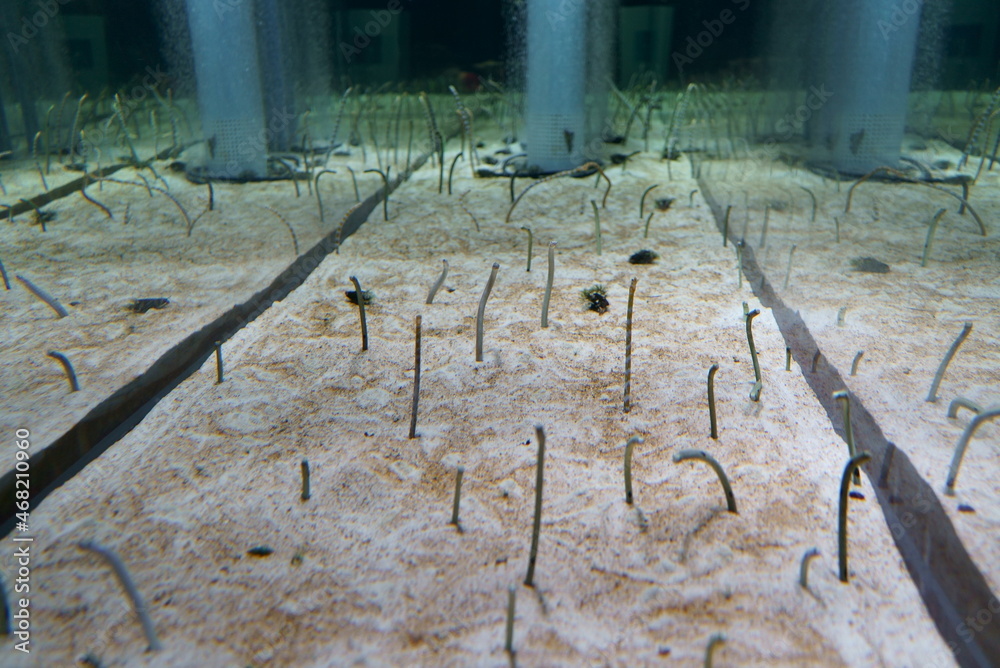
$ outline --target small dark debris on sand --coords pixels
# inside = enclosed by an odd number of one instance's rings
[[[357,305],[358,301],[357,291],[352,290],[350,291],[345,291],[345,295],[350,303]],[[374,294],[370,291],[362,291],[362,295],[364,300],[365,306],[371,303]]]
[[[261,557],[265,557],[270,555],[275,551],[267,545],[261,545],[250,548],[247,552],[248,555]]]
[[[659,257],[659,255],[654,251],[648,249],[644,249],[632,254],[629,258],[629,263],[634,264],[654,264]]]
[[[663,212],[667,211],[676,200],[676,198],[666,197],[668,198],[661,198],[654,200],[655,205],[657,210]]]
[[[868,257],[859,257],[851,260],[851,266],[855,271],[867,273],[877,273],[882,274],[889,273],[890,269],[889,265],[874,258]]]
[[[127,307],[128,310],[142,315],[151,309],[163,309],[170,303],[168,298],[142,298],[133,300]]]

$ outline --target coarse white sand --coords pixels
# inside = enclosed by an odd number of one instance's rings
[[[155,168],[165,181],[157,181],[148,170],[123,169],[109,177],[123,183],[90,184],[87,194],[111,210],[114,220],[76,193],[42,208],[55,216],[43,231],[32,212],[1,222],[0,254],[11,283],[11,291],[0,289],[0,393],[3,397],[0,426],[5,434],[24,428],[31,430],[33,454],[48,446],[102,401],[146,371],[166,351],[271,283],[297,256],[295,247],[304,252],[337,227],[346,210],[354,204],[354,192],[347,177],[334,184],[328,177],[322,181],[326,223],[320,223],[316,199],[308,194],[304,182],[297,198],[290,182],[257,183],[250,186],[215,184],[215,210],[208,211],[208,190],[169,170],[170,161],[158,161]],[[23,168],[3,171],[10,201],[41,192]],[[14,278],[20,274],[56,298],[70,314],[62,319]],[[160,192],[148,193],[141,178],[163,188],[165,183],[196,224],[189,237],[181,212]],[[46,355],[51,349],[67,355],[74,367],[81,390],[73,393],[61,364]],[[138,314],[126,308],[137,298],[169,298],[167,307]],[[377,188],[378,176],[365,175],[361,185],[370,193]],[[63,168],[53,162],[53,178],[66,178]],[[342,166],[351,159],[333,157],[329,167]],[[266,208],[276,209],[291,227],[295,238],[280,218]],[[12,453],[0,470],[13,467]],[[12,443],[4,452],[13,453]]]
[[[985,170],[970,191],[970,201],[988,228],[984,238],[971,214],[959,214],[957,199],[921,185],[867,182],[855,188],[851,210],[845,213],[849,183],[842,184],[839,192],[829,181],[780,164],[753,169],[742,163],[712,165],[716,176],[728,175],[716,196],[734,203],[734,219],[744,221],[743,191],[752,193],[748,242],[755,246],[771,282],[786,305],[799,311],[826,357],[821,363],[836,366],[852,394],[873,413],[887,439],[905,452],[934,491],[993,592],[1000,591],[1000,457],[1000,424],[987,423],[980,427],[967,450],[958,475],[955,497],[944,495],[945,481],[956,445],[973,414],[962,409],[954,419],[946,417],[950,402],[959,395],[986,407],[1000,404],[1000,225],[1000,172]],[[973,328],[949,366],[933,403],[926,400],[938,366],[967,321]],[[929,165],[943,158],[956,165],[962,153],[939,142],[913,142],[921,149],[907,151]],[[854,271],[851,259],[871,256],[891,266],[887,275]],[[765,248],[759,249],[765,203],[786,203],[785,211],[771,211]],[[925,268],[921,264],[930,221],[941,208],[947,209],[937,226]],[[811,200],[799,186],[809,187],[818,200],[816,221],[811,223]],[[783,287],[790,245],[796,245],[788,288]],[[852,361],[863,350],[855,375],[851,375]],[[840,221],[840,243],[836,239],[835,216]],[[846,306],[842,325],[838,325],[838,311]]]
[[[752,322],[764,381],[759,403],[747,397],[754,380],[741,303],[760,309],[746,281],[739,288],[733,248],[724,248],[711,216],[678,161],[668,183],[662,162],[635,159],[608,172],[615,185],[601,214],[603,254],[596,255],[592,198],[600,205],[604,184],[560,178],[530,191],[507,224],[508,180],[474,180],[457,172],[454,196],[436,195],[437,171],[428,165],[390,197],[388,223],[379,211],[299,288],[226,343],[227,380],[216,385],[213,359],[162,401],[137,428],[33,510],[35,652],[18,665],[65,665],[90,652],[106,666],[275,665],[508,665],[503,648],[507,586],[518,587],[514,641],[518,665],[701,665],[709,636],[724,632],[715,666],[954,666],[897,552],[866,476],[850,506],[850,583],[837,581],[837,497],[847,450],[797,368],[785,372],[784,343],[767,308]],[[847,331],[851,349],[867,348],[858,379],[903,373],[872,343],[903,335],[877,318],[875,303],[855,297],[843,328],[816,331],[823,344]],[[93,538],[119,552],[146,600],[165,649],[152,655],[107,566],[75,544]],[[977,509],[955,521],[996,519],[990,496],[987,447],[976,444],[959,481]],[[525,586],[536,474],[536,423],[547,433],[542,526],[534,589]],[[731,480],[740,513],[727,513],[718,479],[701,462],[672,463],[671,454],[685,448],[704,448],[718,459]],[[631,413],[623,412],[625,313],[630,278],[636,277]],[[423,316],[419,439],[407,439],[413,379],[414,318]],[[371,348],[362,353],[357,308],[344,299],[352,275],[376,295],[367,310]],[[484,362],[474,362],[475,312],[493,261],[502,265],[486,309]],[[655,214],[645,241],[637,204],[644,187],[659,182],[655,197],[677,197],[669,212]],[[921,393],[948,341],[926,337],[927,356],[907,363]],[[539,326],[548,241],[557,241],[556,274],[547,330]],[[622,462],[625,441],[641,434],[633,465],[636,504],[625,504]],[[705,381],[715,362],[720,439],[709,439]],[[603,316],[584,309],[579,290],[603,283],[612,307]],[[449,524],[455,469],[465,466],[460,531]],[[808,592],[797,585],[800,557],[817,546]],[[644,247],[662,256],[655,266],[629,265],[627,256]],[[312,498],[300,501],[300,461],[312,465]],[[423,303],[446,258],[449,278],[431,306]],[[526,236],[522,224],[534,231],[533,271],[525,272]],[[795,257],[812,270],[824,262],[818,247]],[[896,410],[914,415],[915,388],[900,397]],[[834,324],[839,300],[816,298]],[[838,281],[867,281],[836,264]],[[972,359],[956,364],[947,379],[962,378]],[[881,387],[850,387],[867,401]],[[255,545],[274,550],[268,557],[247,554]],[[791,285],[806,291],[801,270]],[[871,228],[847,224],[851,236]],[[820,317],[801,307],[810,326]]]

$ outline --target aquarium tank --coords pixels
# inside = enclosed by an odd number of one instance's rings
[[[0,17],[0,666],[667,665],[1000,666],[1000,155],[1000,3],[978,0],[2,0]]]

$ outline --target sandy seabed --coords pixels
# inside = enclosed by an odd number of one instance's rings
[[[33,510],[33,653],[9,665],[68,665],[89,654],[106,666],[508,665],[503,635],[509,585],[517,588],[514,642],[517,665],[701,665],[710,636],[726,634],[715,652],[715,666],[954,666],[894,545],[866,475],[849,509],[850,583],[837,579],[837,504],[847,449],[797,367],[785,371],[785,344],[774,320],[738,275],[734,250],[725,246],[684,160],[674,163],[669,182],[662,162],[637,158],[607,171],[614,185],[603,207],[604,182],[562,178],[532,189],[504,223],[510,204],[507,179],[472,179],[467,169],[456,172],[454,196],[437,195],[437,169],[427,166],[391,195],[387,222],[380,209],[295,291],[225,343],[226,381],[216,385],[214,359],[165,398],[138,427]],[[859,187],[851,214],[842,214],[846,188],[802,173],[772,174],[733,164],[714,195],[731,203],[772,282],[781,285],[789,246],[797,245],[785,301],[801,312],[831,365],[848,368],[857,350],[866,351],[850,386],[939,492],[952,449],[969,417],[945,418],[945,404],[958,393],[985,404],[997,403],[997,236],[979,237],[969,219],[949,213],[939,227],[929,267],[919,267],[930,196],[877,183]],[[997,429],[985,426],[972,444],[958,481],[959,499],[941,496],[965,544],[995,591],[998,581]],[[164,650],[149,654],[139,625],[106,564],[76,545],[94,539],[120,553],[147,603]],[[547,441],[541,533],[534,587],[524,586],[535,496],[536,425],[543,425]],[[922,401],[941,356],[965,320],[976,323],[933,404]],[[740,513],[729,513],[715,474],[700,462],[673,463],[672,454],[687,447],[710,451],[728,472]],[[631,278],[636,277],[630,413],[623,410],[626,302]],[[414,320],[422,317],[422,369],[417,438],[407,439],[414,377]],[[748,398],[754,380],[741,303],[763,311],[752,323],[764,381],[760,402]],[[486,308],[484,361],[474,361],[475,312],[494,261],[501,266]],[[344,299],[353,275],[375,296],[367,309],[369,349],[362,353],[358,308]],[[539,327],[549,241],[557,242],[549,328]],[[650,198],[676,197],[668,211],[654,214],[645,240],[638,197],[655,182]],[[635,504],[625,504],[622,468],[625,442],[640,435],[633,462]],[[714,362],[720,438],[710,439],[705,379]],[[610,309],[605,315],[586,310],[579,291],[598,283],[606,286]],[[892,265],[888,276],[851,272],[849,259],[870,254]],[[206,258],[221,299],[244,279]],[[288,242],[284,227],[256,224],[261,250]],[[459,530],[449,523],[457,467],[465,467]],[[224,202],[235,225],[251,195],[235,186]],[[807,591],[798,585],[800,557],[818,547]],[[629,265],[628,256],[646,247],[660,254],[654,265]],[[430,306],[424,302],[446,259],[450,267],[444,286]],[[311,499],[301,501],[301,459],[311,464]],[[66,302],[94,282],[65,279]],[[114,225],[89,207],[79,226]],[[221,232],[197,244],[231,254]],[[292,226],[316,225],[312,210],[290,215]],[[66,382],[55,364],[45,369],[54,392]],[[764,204],[771,208],[766,245],[759,242]],[[592,199],[600,212],[602,253],[598,255]],[[813,223],[808,195],[795,185],[810,187],[820,204]],[[1000,211],[1000,202],[974,199],[981,213]],[[35,320],[51,317],[20,291]],[[527,232],[532,229],[535,258],[526,270]],[[103,362],[86,353],[82,376]],[[109,284],[107,302],[127,301]],[[173,262],[193,264],[179,246]],[[247,275],[265,267],[242,262]],[[830,222],[840,218],[840,244]],[[137,259],[131,272],[150,273]]]
[[[104,183],[92,183],[85,192],[109,211],[112,218],[77,192],[41,208],[51,218],[43,228],[31,212],[1,223],[0,253],[12,290],[0,290],[0,390],[4,399],[0,428],[6,434],[25,427],[32,432],[32,453],[48,447],[97,405],[144,372],[168,349],[270,284],[298,256],[336,228],[347,209],[355,203],[349,180],[331,188],[329,178],[323,180],[325,221],[320,222],[316,199],[308,195],[305,182],[297,198],[290,182],[261,183],[248,187],[215,183],[212,211],[207,187],[193,184],[170,168],[170,161],[154,162],[158,180],[150,170],[120,169]],[[3,171],[8,201],[31,198],[41,192],[37,173],[23,168]],[[16,280],[19,274],[58,300],[70,315],[63,319]],[[64,353],[73,364],[81,390],[72,393],[62,366],[46,354],[53,350]],[[48,185],[53,188],[81,175],[52,161]],[[136,314],[128,308],[136,299],[168,298],[168,306]],[[146,189],[146,184],[168,190],[194,223],[190,235],[179,209],[159,191]],[[373,192],[377,175],[363,175],[362,186]],[[339,167],[353,163],[361,173],[359,160],[335,158]],[[0,464],[0,471],[12,468],[13,458]]]

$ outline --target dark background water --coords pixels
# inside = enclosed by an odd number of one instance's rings
[[[484,63],[503,63],[506,57],[505,0],[400,0],[409,17],[411,34],[407,73],[414,78],[433,77],[450,69],[494,73],[497,67],[476,67]],[[97,14],[105,17],[112,86],[126,82],[135,73],[164,62],[159,48],[162,39],[153,2],[146,0],[76,0],[62,8],[65,14]],[[717,71],[730,63],[751,60],[760,42],[754,38],[756,28],[767,11],[766,2],[760,1],[750,4],[747,10],[748,20],[732,25],[729,36],[699,58],[695,73]],[[733,6],[733,0],[700,0],[696,2],[650,2],[624,1],[621,6],[663,5],[675,7],[673,43],[682,45],[687,35],[696,35],[705,29],[701,22],[715,19],[723,9]],[[384,10],[388,0],[323,0],[331,14],[351,10]],[[335,64],[340,54],[335,52],[331,54]]]
[[[506,43],[504,21],[506,0],[400,0],[409,21],[409,35],[403,71],[404,78],[428,78],[458,71],[471,71],[502,78]],[[754,70],[768,43],[767,27],[776,13],[789,13],[780,0],[675,0],[670,2],[623,0],[622,6],[668,6],[674,9],[672,48],[682,50],[687,38],[705,31],[705,21],[712,21],[737,2],[747,2],[739,20],[726,28],[725,38],[716,40],[689,68],[690,75],[703,77],[726,71],[738,74]],[[944,57],[959,62],[943,71],[937,85],[952,88],[967,86],[970,80],[1000,79],[1000,21],[996,21],[995,0],[925,0],[925,13],[932,8],[946,20],[940,31],[943,42],[939,47]],[[160,30],[154,3],[149,0],[72,0],[60,10],[67,15],[92,14],[105,18],[109,63],[109,86],[124,84],[135,73],[164,62],[161,47],[164,36]],[[352,10],[384,11],[389,0],[319,0],[332,16]],[[341,55],[334,49],[330,56],[335,72]],[[993,15],[993,22],[983,22],[981,18]],[[86,58],[86,54],[72,53],[70,57]],[[799,7],[810,4],[806,1],[793,3]]]
[[[330,91],[342,90],[347,83],[371,84],[387,80],[424,80],[442,82],[474,81],[466,72],[502,82],[510,72],[508,16],[525,0],[278,0],[281,7],[312,23],[328,37],[326,44],[304,45],[327,64],[321,75]],[[728,78],[768,85],[780,78],[782,65],[774,56],[776,48],[783,49],[786,64],[810,47],[811,21],[819,8],[846,0],[620,0],[621,8],[666,7],[674,11],[668,35],[650,33],[648,40],[668,39],[671,53],[669,72],[658,81],[675,87],[692,80],[707,81]],[[183,21],[183,0],[58,0],[61,19],[95,18],[102,24],[103,37],[97,38],[106,48],[107,62],[97,74],[85,72],[95,57],[84,35],[67,35],[64,46],[72,72],[53,85],[53,91],[113,89],[125,85],[147,67],[179,71],[170,44],[184,41],[177,34],[177,24]],[[921,38],[915,71],[914,88],[995,88],[1000,79],[1000,4],[995,0],[898,0],[901,8],[912,5],[922,8]],[[347,62],[339,46],[349,42],[354,28],[368,19],[370,12],[382,12],[394,1],[403,5],[404,31],[392,39],[400,44],[390,70],[366,67],[364,61]],[[679,74],[672,60],[726,11],[734,11],[739,17]],[[41,3],[56,4],[56,0],[2,0],[0,27],[6,33]],[[617,46],[619,52],[638,49],[635,40]],[[165,7],[173,6],[173,22],[163,20]],[[185,92],[183,71],[175,90]],[[364,52],[369,61],[376,49]]]

